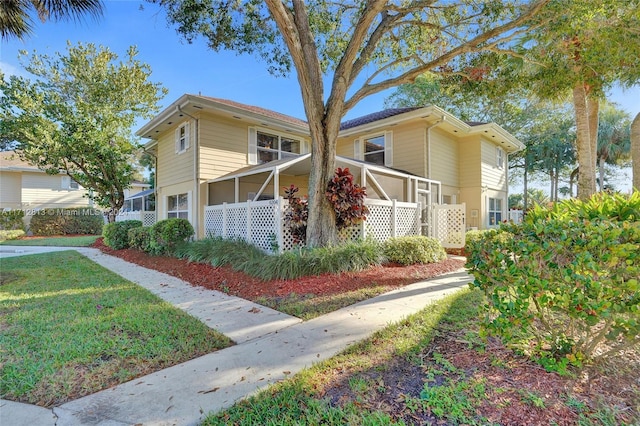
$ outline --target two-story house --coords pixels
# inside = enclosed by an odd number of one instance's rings
[[[193,225],[199,237],[205,236],[212,220],[206,215],[214,206],[272,199],[284,196],[284,187],[295,184],[302,195],[306,193],[310,163],[309,158],[310,139],[308,126],[305,121],[269,110],[228,100],[185,94],[140,129],[137,135],[150,139],[144,148],[156,156],[156,206],[158,220],[171,217],[187,218]],[[464,226],[486,228],[506,218],[507,194],[507,155],[523,148],[523,144],[495,123],[465,123],[435,105],[421,108],[391,109],[343,122],[337,145],[337,167],[349,167],[357,180],[367,187],[367,199],[420,204],[422,211],[418,220],[425,232],[429,227],[426,207],[441,204],[465,204]]]

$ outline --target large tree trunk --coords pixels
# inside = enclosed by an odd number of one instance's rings
[[[638,113],[633,121],[631,125],[631,148],[632,168],[633,178],[632,176],[633,189],[640,191],[640,113]]]
[[[317,136],[322,139],[312,141],[311,169],[309,179],[309,212],[307,226],[307,234],[306,243],[308,247],[316,247],[334,244],[337,240],[337,233],[335,213],[325,194],[329,180],[333,177],[335,170],[335,157],[337,134],[330,137],[324,133]]]
[[[584,84],[580,83],[573,88],[573,99],[576,123],[576,132],[577,158],[580,171],[578,177],[578,198],[582,200],[588,199],[596,192],[595,179],[595,163],[591,148],[591,141],[589,119],[589,111],[587,105],[587,96]]]

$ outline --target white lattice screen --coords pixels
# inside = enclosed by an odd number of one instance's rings
[[[433,206],[433,222],[434,226],[433,230],[435,239],[438,239],[445,248],[462,248],[465,244],[465,204],[458,204],[454,205],[437,205]]]
[[[287,251],[299,246],[294,242],[290,232],[284,225],[283,219],[287,201],[281,199],[246,203],[227,204],[205,207],[205,236],[220,236],[226,238],[242,238],[261,248],[266,251],[272,251],[273,244],[277,243],[280,251]],[[378,241],[384,241],[392,236],[415,235],[419,234],[418,217],[420,213],[419,204],[393,202],[378,200],[367,200],[365,204],[369,207],[370,212],[363,224],[341,231],[340,240],[355,240],[369,236]]]
[[[150,227],[156,223],[156,211],[133,211],[131,212],[125,212],[119,213],[116,217],[117,222],[121,221],[130,220],[137,220],[141,221],[144,227]]]

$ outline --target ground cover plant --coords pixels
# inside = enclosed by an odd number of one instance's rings
[[[2,398],[48,406],[56,405],[229,346],[230,340],[178,309],[164,302],[146,290],[99,266],[74,251],[59,252],[3,259],[0,284],[0,394]]]
[[[374,258],[379,259],[369,244],[357,245],[347,245],[341,248],[326,248],[313,255],[299,257],[295,254],[286,255],[278,261],[282,263],[291,262],[284,267],[290,267],[293,273],[306,267],[315,268],[324,262],[325,266],[342,267],[349,266],[357,269],[348,272],[332,273],[327,272],[304,276],[295,273],[296,278],[286,279],[275,278],[267,280],[234,269],[233,264],[244,265],[251,264],[262,274],[267,274],[276,265],[265,265],[267,255],[254,247],[242,242],[223,240],[218,241],[202,240],[193,242],[188,249],[180,248],[176,253],[184,258],[165,256],[154,256],[136,249],[114,250],[105,246],[99,238],[94,246],[107,253],[136,264],[170,274],[192,284],[238,296],[304,319],[309,319],[402,286],[461,269],[465,261],[458,258],[450,258],[437,263],[421,264],[402,267],[396,264],[377,265],[365,267],[364,260]]]
[[[545,370],[525,357],[516,355],[494,338],[484,340],[479,335],[478,307],[484,300],[480,290],[464,290],[442,300],[414,315],[375,334],[370,338],[351,347],[341,354],[304,371],[237,404],[228,410],[210,415],[202,424],[207,425],[273,424],[275,418],[279,424],[374,425],[550,425],[630,425],[639,423],[640,389],[637,357],[593,370],[586,376],[580,374],[563,376]]]
[[[80,235],[76,236],[64,236],[42,237],[25,237],[18,239],[0,242],[0,245],[25,246],[41,246],[64,247],[87,247],[93,245],[99,236],[95,235]]]

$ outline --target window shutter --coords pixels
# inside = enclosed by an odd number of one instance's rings
[[[361,146],[361,140],[359,139],[355,139],[354,142],[354,159],[361,160],[363,159],[362,151]]]
[[[252,165],[257,163],[257,130],[253,127],[249,127],[248,132],[248,164]]]
[[[70,184],[71,180],[69,176],[61,176],[61,188],[64,189],[70,189]]]
[[[301,143],[301,154],[306,154],[310,152],[310,144],[308,140],[302,140]]]
[[[389,167],[393,166],[393,133],[392,131],[389,131],[385,132],[385,153],[384,157],[385,161],[385,166]]]
[[[188,122],[186,122],[184,126],[185,128],[185,150],[189,149],[190,145],[190,123]]]
[[[178,126],[174,132],[174,136],[175,140],[174,142],[175,146],[175,153],[178,153],[180,149],[180,126]]]

